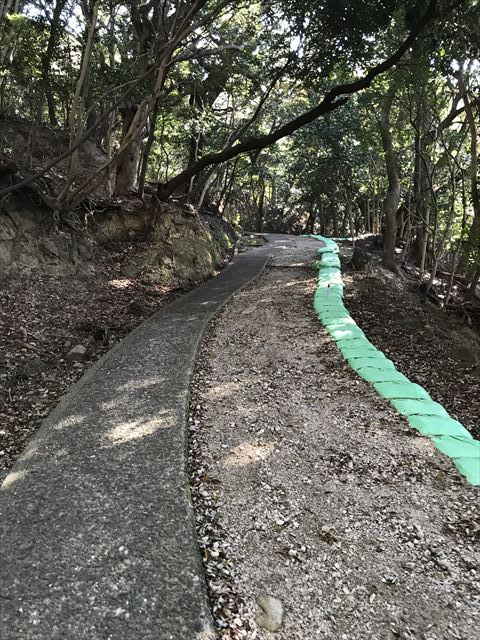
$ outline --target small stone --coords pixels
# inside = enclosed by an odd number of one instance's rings
[[[87,357],[87,348],[82,345],[78,344],[70,350],[66,356],[66,361],[76,362],[85,360]]]
[[[257,596],[256,601],[261,610],[256,619],[257,624],[262,628],[272,632],[278,631],[282,625],[283,619],[283,605],[280,600],[270,595],[264,593]]]

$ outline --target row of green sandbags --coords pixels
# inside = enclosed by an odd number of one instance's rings
[[[362,378],[371,384],[380,395],[388,400],[397,411],[408,419],[409,424],[421,434],[430,438],[441,452],[453,459],[457,468],[472,485],[480,485],[480,441],[475,440],[460,422],[450,417],[446,410],[438,403],[433,401],[425,389],[419,385],[412,382],[395,368],[395,364],[372,344],[350,316],[343,303],[343,286],[338,246],[333,240],[319,236],[310,236],[322,241],[323,245],[319,250],[321,260],[315,263],[319,270],[318,284],[314,299],[314,310],[352,369]]]

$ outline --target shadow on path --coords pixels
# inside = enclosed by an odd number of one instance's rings
[[[2,640],[110,639],[203,640],[214,637],[199,554],[196,544],[186,468],[186,427],[190,381],[200,339],[210,319],[231,295],[250,282],[263,268],[270,254],[290,244],[286,237],[272,236],[268,245],[238,256],[220,275],[161,310],[108,353],[79,381],[44,423],[0,487],[0,633]]]

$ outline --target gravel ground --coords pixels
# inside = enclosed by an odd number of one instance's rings
[[[297,252],[284,252],[253,285],[236,296],[217,319],[203,345],[193,389],[190,421],[192,484],[199,534],[215,617],[222,640],[244,638],[289,640],[391,638],[432,640],[480,638],[480,520],[478,490],[467,485],[448,461],[425,439],[420,437],[349,369],[311,310],[317,274],[301,264],[314,258],[316,243],[303,240]],[[279,627],[275,633],[265,629]]]

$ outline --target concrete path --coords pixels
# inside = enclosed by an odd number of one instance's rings
[[[228,298],[259,274],[271,253],[289,246],[292,241],[280,236],[271,236],[268,246],[241,254],[217,277],[160,311],[126,338],[85,375],[48,418],[0,487],[0,636],[2,640],[206,640],[214,637],[199,552],[196,543],[186,464],[186,427],[190,381],[199,342],[209,321]]]

